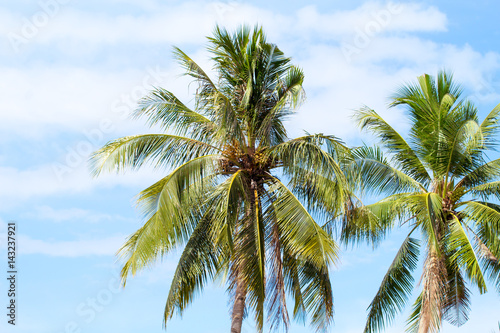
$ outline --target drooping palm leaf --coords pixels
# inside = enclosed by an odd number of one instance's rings
[[[413,288],[413,278],[412,273],[416,267],[418,261],[419,251],[419,244],[417,240],[408,236],[403,243],[385,276],[377,293],[369,307],[369,312],[366,326],[364,332],[368,333],[381,331],[395,318],[396,314],[402,310]]]

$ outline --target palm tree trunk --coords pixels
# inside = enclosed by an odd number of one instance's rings
[[[246,296],[247,290],[241,274],[242,267],[245,267],[245,257],[238,261],[238,268],[233,272],[236,280],[236,290],[231,319],[232,319],[231,328],[231,333],[241,333],[241,330],[245,307]],[[251,217],[254,211],[253,199],[251,200],[253,191],[256,185],[253,179],[250,184],[250,187],[246,193],[249,204],[246,208],[245,216],[244,220],[247,225],[243,229],[239,231],[241,233],[251,222]],[[240,252],[237,250],[243,248],[245,242],[248,241],[248,235],[242,235],[241,241],[235,244],[235,251]]]
[[[231,333],[241,333],[241,330],[244,313],[246,296],[246,290],[243,281],[239,278],[238,278],[235,296],[235,299],[233,307],[232,318],[231,329]]]
[[[446,268],[443,259],[437,254],[435,250],[431,248],[424,266],[424,280],[422,302],[418,332],[420,333],[438,332],[442,321],[443,303],[443,289],[445,288],[446,276]]]

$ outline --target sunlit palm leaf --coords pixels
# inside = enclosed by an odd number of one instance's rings
[[[150,126],[159,124],[163,129],[168,130],[172,129],[178,134],[184,136],[189,135],[193,138],[198,138],[201,140],[210,142],[211,136],[214,132],[217,126],[212,121],[203,115],[190,109],[185,105],[174,95],[170,92],[162,88],[156,88],[140,100],[138,108],[133,115],[137,118],[142,117],[146,117]]]
[[[486,292],[486,284],[480,267],[479,260],[475,253],[473,245],[470,241],[460,221],[457,216],[453,216],[453,219],[450,224],[450,234],[449,249],[452,253],[450,260],[456,263],[457,267],[464,269],[467,274],[469,279],[476,285],[481,293]]]
[[[382,145],[395,154],[394,158],[401,164],[402,170],[419,182],[426,183],[430,182],[430,178],[425,167],[407,142],[403,139],[401,135],[397,132],[382,118],[373,110],[367,108],[363,108],[355,114],[354,118],[362,130],[363,129],[368,130],[378,137]]]
[[[164,167],[168,165],[175,166],[179,166],[192,159],[205,155],[216,153],[218,149],[206,143],[193,139],[178,136],[163,134],[147,134],[124,137],[110,142],[93,154],[92,158],[93,164],[93,174],[98,175],[103,171],[121,171],[125,169],[138,169],[145,163],[150,163],[156,167]]]
[[[416,267],[419,255],[419,244],[417,240],[408,236],[403,243],[385,276],[377,293],[369,307],[369,312],[366,326],[364,332],[377,332],[384,329],[388,323],[389,323],[395,318],[396,314],[402,310],[413,288],[413,280],[412,273]]]

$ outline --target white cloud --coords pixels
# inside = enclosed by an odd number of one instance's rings
[[[19,250],[21,255],[38,254],[60,257],[77,257],[95,255],[115,255],[116,252],[125,241],[127,236],[118,235],[100,239],[75,240],[71,241],[50,241],[35,239],[21,234],[18,241],[20,245]]]
[[[84,163],[76,168],[68,168],[66,173],[58,175],[54,169],[54,165],[43,165],[35,168],[22,170],[9,167],[0,167],[0,199],[2,202],[1,210],[4,210],[21,205],[25,200],[35,197],[46,197],[52,195],[64,193],[68,195],[73,195],[79,193],[89,193],[96,188],[109,188],[118,185],[135,188],[139,191],[165,176],[165,172],[148,168],[141,169],[140,171],[121,174],[104,174],[97,178],[92,178],[86,164]]]
[[[132,69],[112,73],[89,69],[70,67],[71,68],[29,67],[21,69],[4,68],[0,69],[3,74],[0,80],[0,98],[2,105],[0,112],[2,119],[0,127],[4,133],[11,133],[13,129],[19,134],[31,137],[49,132],[54,129],[77,131],[82,133],[99,127],[102,120],[107,120],[109,129],[106,133],[116,129],[116,124],[132,126],[128,117],[136,105],[137,100],[155,85],[162,85],[175,79],[175,71],[171,72],[158,66],[152,66],[142,70]],[[46,125],[52,126],[47,129]]]
[[[211,32],[215,23],[231,27],[239,25],[243,22],[251,23],[260,22],[272,31],[302,35],[320,34],[329,38],[352,33],[375,22],[383,26],[384,30],[401,32],[412,31],[445,31],[447,23],[446,16],[435,7],[425,7],[417,3],[368,2],[354,9],[337,11],[330,13],[319,13],[315,6],[306,6],[294,14],[287,16],[240,2],[217,2],[191,1],[178,4],[166,4],[162,6],[144,6],[150,10],[145,14],[135,15],[111,15],[103,13],[87,12],[76,9],[73,5],[62,6],[52,14],[45,24],[36,27],[35,16],[45,11],[41,8],[36,12],[23,17],[18,14],[2,11],[0,17],[4,18],[3,33],[15,33],[21,36],[27,21],[32,23],[38,32],[28,39],[28,43],[40,43],[44,44],[60,40],[65,42],[77,40],[84,43],[102,43],[113,44],[125,42],[156,43],[203,43],[205,35]]]
[[[48,220],[58,223],[66,221],[94,223],[102,222],[131,220],[135,222],[135,219],[128,219],[121,216],[95,212],[90,210],[76,208],[56,209],[46,205],[35,207],[33,212],[26,213],[24,217],[29,218],[36,217],[37,219]]]
[[[304,85],[309,98],[307,102],[300,110],[296,117],[292,118],[290,124],[294,134],[298,135],[303,128],[311,132],[330,133],[348,140],[359,137],[359,131],[355,126],[351,118],[354,110],[366,105],[374,109],[398,129],[405,129],[407,125],[402,116],[402,111],[397,109],[387,109],[390,95],[402,84],[415,81],[416,77],[425,73],[435,75],[439,69],[445,68],[454,71],[457,82],[461,82],[475,101],[487,104],[500,99],[500,94],[491,89],[491,80],[500,68],[500,54],[492,52],[482,54],[472,49],[469,45],[461,46],[442,44],[415,37],[391,37],[379,36],[366,48],[353,55],[351,61],[347,61],[339,46],[325,45],[311,45],[299,61],[306,74]]]
[[[16,236],[18,247],[18,255],[39,254],[60,257],[77,257],[95,255],[115,255],[117,250],[123,245],[128,236],[118,234],[113,236],[99,239],[84,239],[64,241],[56,241],[35,239],[24,234],[17,234]],[[0,237],[2,240],[6,239],[7,223],[0,218]],[[6,242],[0,240],[0,248],[6,248]]]
[[[186,41],[203,42],[204,36],[199,34],[199,30],[210,31],[220,14],[212,3],[200,2],[187,2],[179,5],[167,5],[160,8],[154,7],[148,15],[132,15],[126,14],[110,15],[103,12],[98,13],[78,10],[76,6],[69,5],[61,7],[53,13],[40,8],[31,13],[26,13],[25,16],[3,10],[0,14],[5,23],[0,30],[5,35],[9,37],[13,45],[17,44],[20,51],[33,44],[45,44],[57,41],[62,41],[66,43],[70,40],[77,41],[86,45],[98,43],[114,44],[122,42],[158,43],[162,42],[177,43]],[[44,23],[37,23],[37,15],[44,15],[49,18]]]
[[[85,218],[89,216],[90,212],[86,210],[77,208],[61,209],[55,209],[49,206],[39,206],[35,208],[35,212],[31,214],[41,219],[46,219],[51,220],[55,222],[69,221],[74,220],[80,220]],[[103,214],[103,218],[105,219],[110,215]]]
[[[314,31],[322,36],[331,38],[335,36],[349,35],[358,31],[368,32],[372,31],[395,31],[399,33],[404,32],[445,31],[447,23],[446,15],[433,6],[429,7],[425,7],[421,4],[415,3],[400,3],[390,2],[386,3],[376,2],[367,2],[355,9],[349,10],[338,11],[331,13],[320,13],[315,6],[311,5],[304,8],[297,12],[298,25],[301,29],[302,33]],[[421,23],[425,17],[425,24]]]

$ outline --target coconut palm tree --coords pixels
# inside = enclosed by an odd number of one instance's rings
[[[145,224],[131,236],[119,252],[124,261],[122,276],[124,286],[128,276],[136,273],[177,248],[184,247],[172,281],[164,313],[165,325],[175,312],[182,314],[197,292],[213,279],[223,279],[233,300],[231,333],[241,332],[242,320],[247,313],[253,313],[258,331],[262,331],[266,313],[270,327],[288,326],[289,320],[285,296],[289,293],[294,301],[293,316],[301,318],[310,311],[312,324],[319,330],[326,330],[333,316],[332,293],[328,270],[337,257],[337,245],[315,220],[341,208],[346,188],[345,180],[336,158],[348,151],[336,137],[321,134],[289,139],[283,122],[303,99],[303,72],[293,65],[277,46],[267,42],[262,29],[242,27],[233,34],[217,26],[208,46],[216,80],[212,80],[191,58],[178,48],[174,50],[175,57],[188,75],[197,83],[194,106],[190,108],[167,90],[158,87],[141,100],[134,116],[146,118],[149,125],[162,127],[166,133],[127,136],[108,143],[93,155],[93,166],[96,176],[103,171],[119,171],[126,168],[137,169],[148,163],[162,169],[171,168],[166,176],[140,193],[137,200],[145,216]]]
[[[414,287],[413,273],[418,264],[420,247],[426,249],[421,280],[421,292],[413,305],[413,310],[408,320],[408,331],[421,333],[439,331],[443,318],[458,327],[467,321],[470,304],[470,285],[475,286],[481,294],[486,292],[488,278],[500,292],[500,205],[490,201],[500,198],[500,159],[489,160],[487,153],[495,149],[497,142],[496,137],[499,127],[500,104],[493,109],[481,123],[478,119],[477,110],[472,103],[461,97],[462,90],[446,72],[440,72],[436,78],[426,75],[420,76],[417,83],[405,85],[393,96],[391,106],[403,106],[411,124],[406,139],[373,110],[365,107],[355,113],[355,118],[360,127],[374,134],[381,147],[362,147],[354,151],[353,169],[357,172],[360,188],[372,195],[387,195],[384,199],[366,206],[352,200],[349,214],[344,215],[342,238],[348,242],[365,238],[377,243],[393,226],[409,226],[409,232],[383,279],[379,289],[370,305],[365,332],[381,331],[403,309]]]

